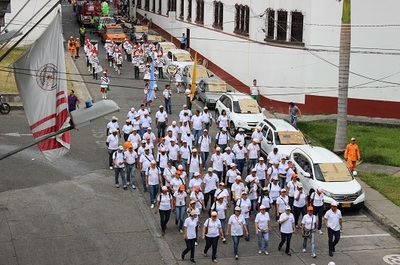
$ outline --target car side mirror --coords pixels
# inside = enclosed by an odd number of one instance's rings
[[[302,175],[305,177],[310,178],[311,176],[309,172],[306,172]]]
[[[357,176],[357,171],[352,171],[353,176]]]
[[[306,140],[307,144],[311,145],[312,141],[307,141]]]
[[[268,144],[272,144],[272,141],[268,140],[267,143]]]
[[[265,108],[261,108],[261,112],[264,112],[265,110]]]
[[[227,92],[232,92],[232,90],[227,90]]]
[[[214,77],[214,74],[212,74],[208,77]]]

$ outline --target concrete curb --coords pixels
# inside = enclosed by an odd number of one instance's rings
[[[400,227],[399,227],[381,213],[380,214],[379,210],[370,203],[367,201],[365,201],[363,209],[369,214],[379,223],[385,227],[394,236],[398,238],[400,238]]]

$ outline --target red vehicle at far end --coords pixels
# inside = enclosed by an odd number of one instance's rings
[[[77,20],[80,25],[90,25],[90,20],[92,16],[95,17],[99,17],[101,14],[101,5],[100,1],[96,0],[97,1],[89,1],[85,0],[87,1],[77,1],[76,6],[76,14]]]

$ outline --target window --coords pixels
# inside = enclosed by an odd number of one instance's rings
[[[192,17],[192,0],[188,0],[188,11],[187,20],[191,21]]]
[[[184,1],[186,0],[180,0],[180,9],[179,18],[182,19],[184,18]]]
[[[136,6],[135,5],[135,0],[132,0],[132,7]]]
[[[278,11],[277,28],[277,36],[276,38],[277,40],[286,41],[287,29],[287,11]]]
[[[168,0],[168,4],[167,15],[169,11],[176,11],[176,0]]]
[[[145,0],[145,4],[144,9],[148,11],[149,10],[150,0]]]
[[[266,16],[267,14],[265,25],[266,30],[265,39],[267,41],[273,41],[286,42],[298,45],[304,45],[303,41],[303,37],[304,15],[300,11],[296,11],[290,12],[281,10],[275,11],[271,9],[266,9]],[[290,28],[287,26],[290,25]]]
[[[235,26],[234,33],[235,33],[247,36],[249,35],[249,24],[250,14],[250,10],[248,6],[239,5],[235,5],[235,11],[236,9],[235,18]]]
[[[272,39],[273,41],[274,37],[275,21],[275,11],[270,9],[268,9],[266,14],[267,14],[267,31],[266,38],[268,39]]]
[[[152,0],[152,7],[151,11],[154,12],[155,12],[156,0]]]
[[[200,24],[204,24],[204,0],[196,0],[196,18],[195,22]]]
[[[224,28],[223,27],[223,3],[219,1],[220,2],[214,1],[214,20],[213,27],[220,29]]]
[[[162,12],[162,0],[157,1],[159,2],[158,5],[158,13],[161,14]]]
[[[139,8],[140,9],[142,5],[141,3],[142,1],[141,0],[137,0],[137,8]]]
[[[293,42],[302,43],[303,41],[303,22],[304,18],[302,13],[300,12],[292,12],[291,34],[291,38],[290,41]]]

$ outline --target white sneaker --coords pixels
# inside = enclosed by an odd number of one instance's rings
[[[108,168],[111,170],[114,168],[111,166]]]
[[[323,231],[322,230],[318,230],[318,234],[322,235],[323,233]]]
[[[199,245],[197,244],[199,243],[195,242],[195,246]]]
[[[235,255],[235,259],[238,259],[240,257],[237,255]]]
[[[316,258],[316,254],[311,254],[312,259],[313,258]]]
[[[263,252],[260,250],[259,249],[258,254],[261,254]]]
[[[266,251],[264,251],[265,255],[269,255],[270,254]]]
[[[118,188],[120,187],[119,184],[116,184],[115,187]]]
[[[304,249],[303,247],[302,252],[305,253],[306,251],[305,247]]]
[[[136,186],[134,185],[131,186],[133,187],[131,188],[136,189]]]
[[[151,209],[153,209],[154,208],[154,204],[151,204]]]
[[[131,184],[129,182],[125,182],[127,183],[125,184],[129,186]]]

